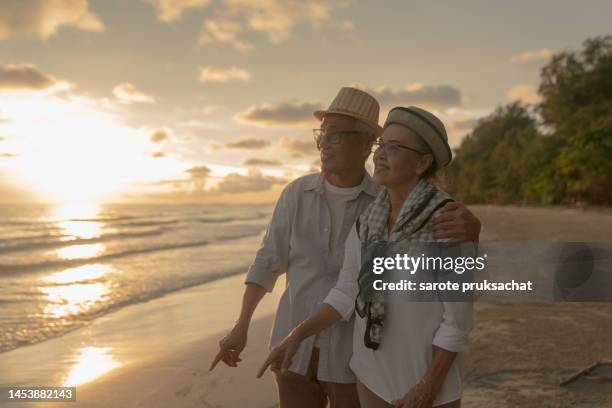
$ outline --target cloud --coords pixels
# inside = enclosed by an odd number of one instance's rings
[[[207,178],[210,174],[212,170],[208,167],[204,165],[200,166],[195,166],[185,171],[187,173],[194,179],[203,179]]]
[[[220,193],[227,193],[229,194],[251,192],[257,192],[269,190],[273,185],[287,183],[287,179],[265,175],[258,171],[251,170],[248,175],[243,175],[236,173],[230,173],[221,181],[213,191]]]
[[[160,151],[161,152],[154,152],[152,155],[153,158],[160,158],[165,157],[165,153]]]
[[[184,11],[189,9],[206,7],[210,2],[210,0],[145,0],[154,5],[158,19],[165,22],[171,22],[180,19]]]
[[[243,162],[243,165],[248,166],[281,166],[283,163],[277,160],[264,159],[260,158],[249,158]]]
[[[162,130],[159,130],[154,133],[153,134],[150,139],[153,142],[158,143],[156,142],[161,142],[168,139],[169,137],[168,133],[166,131]]]
[[[452,128],[457,130],[460,131],[470,130],[474,128],[477,124],[479,120],[479,118],[464,118],[462,119],[458,119],[452,122]]]
[[[226,83],[233,80],[242,81],[249,81],[251,78],[251,74],[247,70],[234,67],[228,68],[202,67],[200,70],[200,75],[199,80],[204,83],[208,82],[215,83]]]
[[[345,31],[354,31],[355,29],[355,27],[352,21],[348,20],[342,20],[337,26],[340,30]]]
[[[224,0],[230,13],[242,15],[248,29],[265,34],[271,43],[277,44],[287,40],[296,24],[307,24],[315,28],[330,20],[331,15],[335,8],[346,5],[346,1],[338,1],[332,2],[324,0]]]
[[[103,31],[105,27],[101,20],[89,10],[88,0],[1,0],[0,5],[0,40],[12,37],[31,37],[43,39],[47,39],[56,33],[61,27],[73,27],[84,31],[97,32]]]
[[[293,138],[287,137],[282,137],[279,143],[280,147],[287,151],[294,157],[298,157],[312,155],[317,154],[316,146],[312,139]]]
[[[536,87],[532,85],[526,85],[522,84],[513,86],[507,93],[507,99],[512,101],[519,100],[528,103],[535,104],[540,102],[541,98],[537,91]]]
[[[240,149],[257,150],[262,149],[267,147],[271,144],[270,141],[263,139],[251,138],[248,138],[222,144],[211,144],[210,146],[216,150],[224,148],[235,149]]]
[[[131,103],[154,103],[155,99],[152,97],[143,93],[136,89],[134,85],[128,82],[116,85],[113,89],[113,93],[120,103],[128,104]]]
[[[322,103],[315,101],[307,102],[292,101],[288,102],[265,104],[258,106],[252,106],[245,111],[237,115],[236,119],[242,123],[251,124],[262,126],[299,126],[307,123],[311,123],[315,120],[313,116],[314,111],[322,108]]]
[[[461,105],[462,101],[462,96],[461,92],[458,88],[448,85],[426,85],[418,84],[411,84],[399,89],[394,89],[385,86],[371,89],[365,88],[364,90],[369,93],[377,99],[382,107],[402,105],[400,106],[411,105],[424,106],[434,108],[446,108]]]
[[[5,173],[0,172],[0,202],[3,203],[30,202],[34,201],[35,199],[34,195],[29,191],[23,189],[6,181],[10,179],[9,175]]]
[[[252,44],[243,42],[238,36],[245,31],[249,31],[264,34],[271,43],[278,44],[288,39],[296,25],[301,24],[308,25],[313,28],[318,28],[331,21],[332,14],[335,9],[346,6],[349,2],[345,0],[331,2],[324,0],[221,0],[218,12],[219,18],[205,20],[199,43],[207,44],[214,43],[224,43],[231,44],[238,50],[247,51],[253,48]],[[343,30],[350,30],[354,28],[348,20],[343,20],[339,27]]]
[[[554,54],[555,50],[547,48],[541,48],[543,49],[536,50],[526,51],[522,53],[515,55],[510,58],[510,61],[514,63],[528,63],[537,62],[545,60],[549,60]]]
[[[238,35],[242,30],[243,28],[241,23],[237,21],[226,19],[211,20],[205,20],[199,39],[199,43],[201,44],[222,43],[231,45],[238,50],[244,52],[253,49],[253,45],[249,43],[246,43],[238,39]]]
[[[190,180],[186,181],[192,185],[194,190],[199,190],[203,191],[205,187],[207,178],[209,177],[212,172],[210,168],[204,165],[199,166],[195,166],[185,171],[190,176]],[[175,183],[182,183],[179,181],[175,181]],[[185,184],[185,181],[181,182]]]
[[[48,88],[56,84],[57,80],[52,76],[45,74],[42,72],[32,64],[22,63],[17,64],[8,64],[0,65],[0,89],[22,89],[39,90]]]
[[[310,164],[310,166],[308,172],[317,172],[321,170],[321,163],[320,159],[314,159]]]

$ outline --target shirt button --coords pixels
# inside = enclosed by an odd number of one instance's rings
[[[325,233],[326,232],[329,231],[329,228],[325,227],[327,228],[324,228]]]

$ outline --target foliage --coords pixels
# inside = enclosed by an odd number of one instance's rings
[[[543,101],[534,107],[517,102],[497,108],[490,116],[483,118],[455,151],[455,158],[447,170],[445,176],[451,194],[462,201],[504,204],[570,204],[581,203],[603,205],[612,205],[612,36],[606,36],[586,40],[581,53],[563,52],[555,55],[542,70],[539,91]]]

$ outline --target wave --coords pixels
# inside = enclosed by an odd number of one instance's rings
[[[119,299],[114,302],[104,304],[92,311],[63,318],[68,324],[56,325],[56,330],[50,331],[45,329],[49,323],[45,321],[41,321],[41,326],[39,332],[36,328],[32,328],[35,332],[33,336],[26,340],[18,340],[9,337],[8,339],[0,337],[0,354],[15,349],[19,347],[39,343],[60,336],[78,329],[86,325],[93,320],[123,307],[152,300],[166,295],[170,293],[209,283],[214,281],[239,274],[244,272],[246,265],[241,265],[230,268],[223,272],[215,273],[189,278],[178,282],[174,285],[156,289],[146,293],[134,294],[130,298]]]
[[[114,226],[121,227],[134,227],[151,226],[172,225],[176,224],[180,222],[180,220],[176,219],[169,219],[171,220],[151,221],[140,221],[120,223],[119,223]]]
[[[180,221],[177,219],[149,221],[145,220],[151,216],[144,217],[140,216],[109,216],[107,217],[72,218],[52,220],[48,219],[26,220],[3,220],[0,226],[19,227],[33,227],[49,229],[53,230],[62,229],[58,224],[62,222],[82,222],[86,223],[91,222],[107,223],[112,225],[127,226],[140,226],[173,224]],[[137,220],[139,219],[144,219],[144,221],[130,221],[133,220]]]
[[[11,236],[4,238],[0,238],[0,247],[5,243],[11,243],[27,241],[36,241],[48,239],[56,239],[67,238],[71,236],[67,234],[54,234],[44,233],[46,234],[28,235],[23,235]]]
[[[135,216],[102,216],[102,217],[80,218],[71,218],[66,221],[85,222],[105,222],[120,221],[134,219],[139,218]]]
[[[86,258],[58,260],[24,264],[0,264],[0,276],[4,277],[39,271],[54,268],[62,268],[75,267],[93,263],[126,257],[136,255],[173,250],[190,248],[208,245],[212,242],[208,240],[197,240],[199,241],[178,242],[180,243],[158,245],[141,248],[138,248]],[[255,230],[233,234],[227,234],[216,238],[214,242],[238,239],[258,235],[261,229]]]
[[[98,237],[90,238],[78,238],[66,240],[61,240],[61,238],[71,237],[68,235],[63,235],[55,236],[43,235],[33,239],[24,237],[18,237],[15,239],[0,240],[0,254],[32,250],[37,249],[44,249],[60,247],[68,245],[75,245],[105,242],[112,240],[137,238],[142,237],[159,236],[164,234],[168,230],[163,228],[134,232],[112,233],[106,234]],[[22,242],[26,242],[15,245],[2,245],[2,240],[11,243],[15,241]]]
[[[134,255],[171,250],[208,245],[210,241],[193,241],[174,244],[162,245],[134,249],[87,258],[49,261],[27,264],[10,265],[4,264],[0,264],[0,275],[5,276],[27,272],[37,271],[51,268],[72,267],[84,265],[91,263],[114,259]]]
[[[233,216],[225,217],[201,217],[195,218],[195,221],[202,223],[227,223],[235,221],[245,221],[258,220],[262,218],[261,214],[256,214],[251,216],[237,216],[231,217]]]

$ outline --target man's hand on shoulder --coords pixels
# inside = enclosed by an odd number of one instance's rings
[[[440,210],[439,215],[432,220],[433,232],[434,239],[448,239],[449,242],[466,242],[470,241],[475,242],[479,241],[479,236],[481,229],[481,224],[479,220],[463,203],[457,202],[449,202]]]

